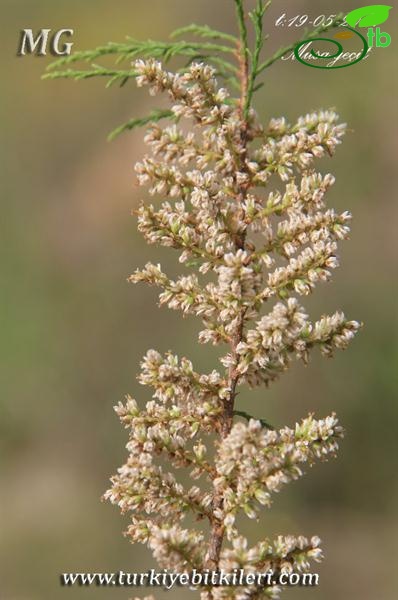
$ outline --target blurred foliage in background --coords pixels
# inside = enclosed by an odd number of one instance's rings
[[[153,566],[149,552],[131,545],[120,535],[125,525],[116,508],[98,502],[110,476],[124,459],[126,437],[111,407],[128,392],[139,399],[149,399],[135,378],[141,356],[151,347],[187,355],[203,371],[217,367],[213,351],[196,345],[198,322],[156,307],[156,290],[128,286],[125,277],[148,260],[160,260],[168,272],[177,269],[173,252],[146,246],[129,214],[141,197],[134,185],[133,164],[144,152],[140,131],[125,135],[111,144],[106,142],[107,133],[129,117],[147,113],[148,91],[136,90],[134,83],[105,90],[102,82],[40,81],[41,75],[51,58],[15,56],[21,28],[74,28],[75,51],[90,48],[108,41],[122,41],[125,35],[164,40],[172,29],[194,21],[234,32],[233,0],[166,0],[57,0],[1,0],[2,158],[1,346],[0,453],[0,600],[123,599],[133,594],[124,588],[61,588],[58,574],[68,571],[140,571]],[[351,348],[331,361],[316,360],[306,369],[300,364],[270,389],[239,396],[238,406],[281,426],[313,411],[320,417],[335,409],[348,432],[337,460],[311,472],[302,480],[281,493],[261,524],[265,535],[286,532],[321,535],[328,557],[320,569],[321,588],[286,591],[297,600],[349,598],[393,600],[397,589],[394,582],[397,523],[396,517],[397,423],[396,239],[397,137],[393,132],[396,119],[396,9],[383,27],[392,34],[392,46],[376,50],[367,60],[349,68],[332,71],[311,69],[292,61],[279,62],[265,73],[265,85],[257,97],[257,107],[264,120],[285,114],[290,120],[313,109],[336,107],[351,129],[333,160],[321,162],[320,169],[334,173],[338,179],[329,196],[330,206],[354,212],[353,238],[344,245],[340,267],[331,284],[320,287],[310,302],[315,315],[341,308],[350,316],[366,323]],[[281,13],[318,15],[355,9],[358,3],[348,0],[337,7],[333,1],[277,0],[269,10],[265,27],[270,36],[264,51],[271,53],[303,31],[273,26]],[[173,600],[186,598],[186,590],[172,591]],[[258,525],[248,522],[247,533],[258,531]]]

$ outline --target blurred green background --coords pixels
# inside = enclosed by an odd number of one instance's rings
[[[212,350],[196,345],[197,322],[156,306],[156,291],[127,285],[125,277],[148,260],[161,260],[167,272],[177,269],[174,254],[145,245],[129,213],[145,192],[134,187],[133,163],[144,153],[141,132],[129,134],[112,143],[105,142],[108,132],[129,117],[147,113],[148,95],[131,84],[104,90],[104,82],[40,81],[40,76],[52,57],[15,56],[21,28],[74,28],[74,50],[90,48],[110,40],[122,41],[127,34],[141,38],[165,39],[170,31],[191,21],[235,31],[232,0],[188,2],[180,0],[57,0],[1,0],[2,49],[1,53],[2,195],[1,309],[0,490],[0,600],[123,599],[132,595],[126,588],[61,588],[58,574],[67,571],[139,571],[154,566],[150,553],[141,546],[132,546],[120,535],[126,524],[116,508],[98,501],[111,475],[124,460],[126,436],[111,408],[128,392],[144,400],[150,396],[135,380],[141,356],[151,347],[190,356],[198,370],[217,368]],[[374,51],[368,60],[350,68],[331,71],[310,69],[291,61],[277,63],[265,75],[266,83],[256,99],[262,119],[283,115],[292,120],[311,109],[336,107],[351,129],[333,160],[319,163],[320,170],[333,172],[338,179],[328,198],[331,206],[354,213],[352,240],[341,245],[341,266],[330,285],[319,286],[309,303],[312,316],[340,308],[366,325],[348,351],[329,361],[316,357],[307,369],[300,364],[268,390],[239,396],[239,406],[279,425],[290,424],[311,411],[322,417],[335,409],[348,432],[337,460],[314,468],[304,479],[283,489],[262,523],[263,535],[278,533],[320,534],[328,557],[320,568],[321,588],[288,590],[285,597],[330,600],[351,598],[391,600],[396,597],[394,553],[397,549],[397,506],[396,299],[396,116],[396,7],[383,28],[393,36],[391,47]],[[351,0],[337,6],[332,0],[315,2],[275,1],[266,18],[267,54],[303,31],[274,27],[275,19],[283,12],[316,16],[359,7]],[[245,532],[258,536],[259,526],[245,520]],[[167,596],[181,600],[188,592],[178,589]]]

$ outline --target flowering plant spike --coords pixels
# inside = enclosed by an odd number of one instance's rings
[[[333,154],[346,129],[332,109],[306,114],[291,125],[285,118],[272,119],[265,126],[260,123],[252,104],[260,74],[287,51],[286,47],[261,64],[263,16],[269,4],[259,0],[249,17],[254,24],[255,44],[251,51],[248,44],[248,22],[243,0],[235,0],[240,37],[194,25],[175,32],[174,37],[192,33],[200,42],[171,41],[166,43],[129,41],[125,44],[113,44],[61,59],[56,65],[113,54],[131,61],[128,71],[95,66],[86,71],[52,70],[46,77],[73,77],[79,79],[96,75],[110,76],[110,82],[135,79],[138,86],[146,86],[152,96],[165,95],[170,107],[153,111],[148,117],[132,120],[117,131],[147,125],[145,141],[150,151],[135,165],[139,184],[148,187],[154,203],[142,203],[137,211],[139,229],[148,243],[175,248],[186,274],[172,280],[159,264],[148,263],[129,277],[131,283],[144,282],[160,288],[160,304],[201,318],[200,343],[226,346],[219,369],[206,374],[196,372],[190,360],[149,349],[141,364],[140,384],[151,387],[152,397],[143,408],[130,396],[115,409],[129,433],[127,462],[118,470],[105,497],[132,517],[126,533],[132,542],[147,543],[160,567],[175,571],[243,569],[248,572],[288,569],[303,572],[322,557],[319,537],[280,536],[275,540],[261,539],[251,546],[235,524],[240,512],[255,520],[262,507],[270,507],[274,493],[303,474],[304,467],[335,454],[342,431],[334,414],[318,420],[312,414],[291,428],[277,430],[234,406],[239,387],[268,385],[285,372],[296,358],[307,362],[313,348],[318,347],[323,355],[331,356],[335,349],[345,349],[360,325],[339,311],[312,322],[301,302],[318,283],[328,281],[337,265],[337,243],[348,237],[351,214],[326,208],[325,196],[335,177],[315,171],[315,159]],[[198,586],[201,600],[278,598],[279,586],[220,586]],[[172,72],[165,64],[176,55],[189,58],[184,68]],[[194,483],[190,488],[177,479],[178,469],[188,469]],[[200,525],[194,526],[188,516],[194,515]],[[325,27],[313,31],[315,38]]]

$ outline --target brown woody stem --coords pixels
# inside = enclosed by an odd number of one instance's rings
[[[237,385],[239,381],[240,375],[237,371],[239,357],[237,353],[237,346],[242,340],[245,314],[247,310],[244,306],[241,311],[237,326],[230,343],[231,354],[234,360],[228,371],[228,387],[230,391],[229,396],[224,402],[224,411],[220,417],[220,428],[221,438],[225,438],[230,432],[232,428]],[[238,8],[238,15],[240,24],[241,38],[237,51],[239,66],[239,75],[241,86],[241,92],[239,106],[239,110],[241,118],[241,142],[244,150],[240,155],[239,170],[245,170],[248,122],[245,116],[245,107],[248,93],[249,69],[246,25],[243,11]],[[206,567],[215,570],[219,567],[220,556],[225,533],[225,526],[223,522],[213,517],[206,563]],[[223,492],[215,492],[212,505],[213,513],[223,509]],[[240,205],[246,197],[247,186],[237,186],[237,198]],[[244,248],[244,234],[235,240],[235,249]]]

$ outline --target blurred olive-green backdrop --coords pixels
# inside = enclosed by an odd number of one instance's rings
[[[39,78],[52,57],[15,56],[21,28],[74,28],[74,50],[90,48],[110,40],[122,41],[127,34],[140,38],[165,39],[169,31],[192,21],[234,31],[233,0],[57,0],[1,0],[1,125],[2,129],[1,260],[0,537],[0,600],[123,599],[133,595],[126,588],[61,588],[58,574],[67,571],[140,571],[155,565],[145,548],[132,546],[120,535],[126,523],[115,507],[98,501],[111,475],[124,460],[126,436],[111,407],[127,393],[147,400],[149,391],[139,387],[135,378],[141,356],[151,347],[190,356],[199,371],[216,367],[213,350],[196,345],[197,322],[156,306],[156,291],[127,285],[126,276],[148,260],[160,260],[171,273],[177,268],[173,253],[145,245],[129,213],[140,198],[134,184],[133,164],[144,151],[139,130],[107,144],[107,132],[131,116],[146,113],[148,94],[131,84],[104,90],[104,81],[43,81]],[[336,107],[351,129],[333,159],[319,163],[320,170],[333,172],[338,180],[329,195],[330,206],[354,212],[352,239],[341,246],[341,265],[331,284],[320,286],[308,303],[313,316],[340,308],[366,324],[349,349],[331,361],[316,357],[307,369],[300,364],[268,390],[239,395],[239,406],[282,426],[313,411],[321,417],[335,409],[348,432],[337,460],[314,468],[305,478],[281,491],[262,523],[264,537],[269,533],[320,534],[327,556],[320,569],[321,588],[288,590],[285,597],[330,600],[393,600],[396,596],[394,553],[397,549],[396,490],[397,451],[396,344],[396,215],[397,133],[396,128],[397,6],[382,28],[392,34],[392,46],[375,50],[367,60],[347,69],[315,70],[291,61],[276,63],[265,75],[266,84],[256,99],[262,119],[283,115],[292,120],[311,109]],[[274,1],[266,19],[267,53],[293,40],[303,29],[275,28],[275,20],[281,13],[319,15],[356,9],[356,1]],[[258,535],[259,526],[245,521],[247,535]],[[166,597],[182,600],[188,591],[175,590]]]

